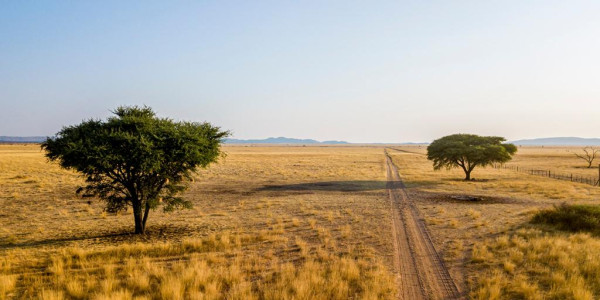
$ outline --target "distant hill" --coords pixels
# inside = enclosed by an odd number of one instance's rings
[[[600,138],[590,138],[568,137],[553,137],[549,138],[544,138],[528,139],[518,140],[510,142],[516,145],[528,145],[551,146],[600,146]]]
[[[271,137],[266,139],[252,139],[248,140],[236,139],[226,139],[224,143],[233,144],[348,144],[348,142],[342,141],[325,141],[321,142],[311,139],[298,139],[282,137]]]
[[[320,142],[316,140],[310,139],[298,139],[282,137],[269,137],[271,138],[263,139],[242,140],[240,139],[226,139],[224,143],[237,144],[349,144],[345,141],[337,141],[333,140]],[[46,140],[47,137],[37,136],[26,137],[12,136],[0,136],[0,143],[40,143]]]
[[[600,138],[561,137],[551,137],[549,138],[541,138],[517,140],[509,142],[517,145],[560,146],[600,146]],[[312,139],[300,139],[281,137],[271,137],[264,139],[251,139],[247,140],[239,139],[226,139],[224,143],[233,144],[349,144],[348,142],[332,140],[322,142]],[[40,143],[46,140],[47,137],[39,136],[30,136],[26,137],[14,136],[0,136],[0,143]],[[400,145],[408,145],[412,144],[417,145],[422,145],[428,143],[393,143]]]
[[[37,136],[24,137],[12,136],[0,136],[0,143],[40,143],[46,140],[47,137]]]

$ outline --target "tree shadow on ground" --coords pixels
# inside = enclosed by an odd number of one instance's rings
[[[582,169],[597,170],[598,168],[598,166],[595,162],[591,167],[583,166],[584,165],[580,166],[572,166],[572,168],[577,169]],[[566,171],[565,172],[566,174]]]
[[[267,185],[256,190],[259,191],[328,191],[351,192],[369,191],[378,190],[383,190],[389,187],[389,183],[393,184],[393,185],[398,183],[385,181],[329,181],[325,182],[313,182],[293,184],[275,185]]]
[[[454,182],[474,183],[489,182],[494,182],[499,180],[496,178],[471,178],[470,180],[466,180],[463,178],[445,178],[440,180],[443,180],[441,181]]]
[[[429,187],[438,185],[442,183],[440,180],[436,179],[432,180],[420,180],[408,181],[404,181],[405,186],[408,188],[414,188]]]
[[[27,241],[23,242],[6,243],[0,244],[0,250],[12,249],[33,248],[39,246],[47,246],[60,245],[72,242],[79,241],[91,240],[102,239],[110,239],[132,235],[130,232],[120,232],[118,233],[110,233],[94,235],[90,234],[79,235],[77,236],[52,238],[40,240]]]
[[[197,232],[203,229],[192,226],[185,226],[173,224],[162,224],[158,225],[149,225],[144,235],[134,234],[133,227],[126,226],[122,228],[116,229],[110,232],[88,233],[83,233],[76,235],[65,237],[55,237],[36,240],[31,240],[19,242],[7,243],[0,243],[0,250],[18,249],[22,249],[40,247],[48,247],[69,245],[75,242],[80,242],[86,245],[97,244],[109,244],[162,241],[169,240],[178,241],[190,236],[190,233]]]
[[[530,202],[525,199],[497,196],[482,195],[475,193],[450,193],[438,192],[416,191],[410,191],[409,194],[410,197],[419,201],[426,201],[432,203],[441,203],[439,202],[452,203],[462,205],[475,205],[498,204],[516,204],[537,205]],[[475,197],[477,201],[468,200]]]

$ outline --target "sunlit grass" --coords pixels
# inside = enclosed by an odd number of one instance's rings
[[[356,258],[356,253],[341,255],[325,250],[309,251],[310,246],[299,238],[294,242],[300,249],[302,259],[294,263],[282,261],[275,257],[267,257],[257,254],[245,255],[244,246],[262,239],[256,236],[224,235],[173,243],[167,242],[156,244],[125,244],[101,250],[87,250],[80,248],[67,248],[52,256],[38,267],[46,272],[20,275],[0,275],[0,299],[14,291],[16,283],[27,287],[22,296],[28,297],[49,298],[63,296],[76,299],[91,298],[110,299],[124,295],[145,297],[151,299],[195,299],[199,298],[218,299],[346,299],[352,297],[371,299],[393,298],[395,287],[394,278],[379,261]]]
[[[437,244],[455,277],[462,275],[451,266],[466,267],[468,280],[464,287],[471,297],[477,299],[595,299],[600,297],[598,275],[600,271],[597,252],[599,240],[589,227],[597,221],[593,212],[587,205],[594,203],[600,198],[600,188],[578,183],[527,174],[510,170],[487,168],[476,168],[473,172],[474,181],[463,181],[464,173],[458,169],[434,171],[431,162],[426,159],[424,147],[401,147],[414,153],[390,151],[411,196],[417,200]],[[534,169],[550,169],[554,172],[572,173],[584,176],[597,176],[598,171],[581,168],[581,162],[570,153],[574,148],[531,148],[521,147],[511,164]],[[472,202],[457,200],[451,197],[456,195],[476,196],[484,200]],[[531,228],[530,221],[536,214],[541,227]],[[592,233],[576,234],[556,230],[581,231],[582,227]],[[564,203],[576,205],[566,209],[562,206],[554,206]],[[524,226],[529,229],[517,230]]]
[[[587,234],[546,233],[535,229],[523,229],[514,234],[502,236],[495,241],[486,245],[481,244],[474,248],[472,259],[485,270],[480,276],[476,287],[470,295],[476,299],[596,299],[600,294],[600,254],[597,250],[600,245],[600,240]]]
[[[343,184],[355,182],[385,182],[382,149],[352,148],[226,147],[227,157],[219,163],[199,172],[185,196],[194,202],[194,209],[170,213],[152,212],[148,223],[149,233],[145,237],[127,236],[133,227],[131,211],[116,215],[103,212],[101,202],[95,199],[79,199],[73,193],[83,180],[73,173],[46,162],[36,145],[1,145],[0,150],[0,166],[6,167],[0,175],[0,202],[6,205],[0,219],[0,244],[6,248],[0,250],[0,298],[81,299],[207,299],[390,299],[395,297],[395,283],[389,255],[392,246],[386,234],[391,226],[385,183],[354,193],[343,192]],[[285,188],[286,184],[308,184],[305,191]],[[326,182],[331,189],[316,189],[310,184]],[[284,188],[270,190],[264,188],[272,185]]]
[[[409,151],[419,152],[424,154],[415,154],[390,151],[406,180],[406,184],[410,187],[418,187],[424,191],[485,196],[503,196],[524,197],[536,200],[543,200],[550,199],[576,201],[597,199],[600,195],[600,189],[590,185],[555,179],[510,170],[476,167],[471,176],[477,180],[469,182],[463,181],[464,173],[459,169],[434,171],[431,162],[426,159],[425,148],[403,147]],[[598,168],[592,170],[581,167],[581,162],[569,152],[577,149],[567,148],[525,148],[521,147],[510,164],[517,164],[522,167],[538,169],[549,169],[565,173],[569,172],[585,176],[598,176]]]
[[[73,192],[82,181],[74,174],[47,163],[36,146],[0,146],[0,166],[8,171],[1,174],[0,199],[5,211],[1,217],[0,244],[7,248],[0,250],[0,297],[55,299],[71,298],[130,299],[134,295],[140,299],[218,299],[300,299],[395,298],[390,229],[389,199],[385,188],[386,175],[382,148],[346,147],[226,147],[227,159],[199,173],[185,196],[194,201],[195,209],[166,214],[158,211],[150,215],[148,236],[140,238],[122,234],[132,230],[131,212],[115,215],[102,212],[102,202],[77,199]],[[591,251],[598,241],[594,235],[559,232],[552,227],[515,231],[541,210],[562,202],[582,204],[593,203],[600,195],[598,187],[490,168],[477,168],[473,174],[477,181],[464,182],[460,170],[435,171],[423,155],[390,151],[408,188],[407,192],[421,210],[435,244],[460,289],[475,298],[503,299],[508,298],[550,299],[598,297],[598,281],[590,274],[599,266],[584,263],[584,258],[599,260]],[[521,165],[541,166],[543,155],[552,154],[548,161],[558,167],[584,172],[568,154],[543,151],[523,150],[514,159]],[[463,202],[452,199],[451,195],[470,195],[484,197],[481,202]],[[564,253],[574,253],[573,257],[564,258]],[[550,258],[562,260],[554,265]]]

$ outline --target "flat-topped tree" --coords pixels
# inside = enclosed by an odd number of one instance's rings
[[[208,123],[184,122],[175,122],[170,119],[157,117],[150,107],[118,107],[107,120],[87,120],[78,125],[64,127],[55,137],[49,138],[40,146],[46,151],[46,157],[53,161],[57,161],[61,167],[77,171],[86,177],[86,186],[80,188],[76,191],[84,196],[95,196],[105,201],[107,211],[115,212],[132,208],[135,221],[135,233],[141,234],[145,233],[146,223],[150,211],[162,205],[166,212],[179,208],[190,208],[192,203],[179,196],[187,187],[186,182],[192,179],[192,175],[197,168],[203,168],[216,161],[222,153],[220,147],[223,140],[230,133]]]
[[[427,158],[433,161],[433,165],[435,170],[447,168],[461,167],[465,173],[465,180],[470,180],[472,170],[478,166],[486,166],[495,163],[503,163],[510,160],[517,150],[516,146],[512,144],[502,143],[506,140],[502,137],[488,136],[481,136],[470,134],[454,134],[437,139],[430,144],[427,149]]]

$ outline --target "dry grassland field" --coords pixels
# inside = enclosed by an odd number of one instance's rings
[[[404,206],[415,207],[416,225],[422,220],[455,290],[454,298],[495,299],[595,299],[600,297],[600,240],[594,233],[573,233],[531,223],[536,212],[562,204],[596,204],[600,194],[598,187],[502,169],[478,168],[473,171],[474,181],[463,181],[462,170],[434,170],[425,155],[425,147],[341,146],[316,147],[268,146],[224,146],[227,156],[205,170],[200,170],[184,196],[193,202],[194,209],[164,213],[159,210],[150,213],[147,235],[133,235],[133,218],[131,212],[116,215],[106,213],[100,200],[78,198],[74,192],[83,182],[81,177],[46,161],[38,145],[0,145],[0,299],[408,299],[404,290],[407,280],[402,262],[411,259],[418,265],[420,259],[402,256],[398,218]],[[578,148],[520,148],[511,164],[595,176],[598,170],[584,169],[585,163],[569,152]],[[389,183],[392,165],[396,167],[403,183],[397,186]],[[420,286],[425,298],[444,298],[426,287]],[[464,201],[462,196],[479,197],[481,201]],[[401,195],[404,202],[394,202],[394,195]],[[429,280],[419,277],[421,286]]]

